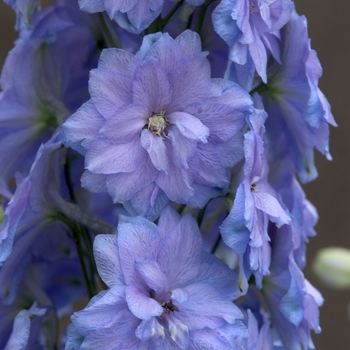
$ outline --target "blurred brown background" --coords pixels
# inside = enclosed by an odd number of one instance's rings
[[[324,74],[320,82],[320,87],[332,105],[332,112],[339,126],[331,130],[330,148],[333,158],[333,162],[328,162],[321,156],[317,154],[316,160],[319,173],[319,178],[304,187],[311,202],[317,207],[320,217],[317,227],[318,236],[312,239],[308,248],[308,267],[305,272],[306,276],[321,292],[326,301],[321,310],[321,322],[322,334],[312,336],[317,350],[345,350],[350,349],[350,323],[348,313],[348,305],[350,301],[350,290],[342,291],[335,291],[321,284],[315,277],[310,269],[311,262],[319,248],[327,246],[342,246],[350,248],[350,109],[350,58],[350,2],[346,0],[295,0],[297,12],[307,16],[312,48],[316,50],[324,70]],[[8,51],[12,48],[16,35],[14,29],[15,17],[12,11],[0,0],[0,67],[2,66]]]

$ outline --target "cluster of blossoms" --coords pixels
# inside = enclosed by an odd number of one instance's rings
[[[39,0],[3,0],[16,11],[19,36],[2,69],[0,101],[0,187],[2,218],[0,229],[0,348],[8,350],[33,349],[178,350],[312,349],[311,331],[320,332],[318,307],[324,302],[321,295],[304,277],[306,242],[316,233],[317,211],[306,198],[300,184],[313,180],[317,175],[314,160],[314,148],[330,159],[328,147],[329,124],[335,125],[328,102],[317,86],[322,71],[316,54],[310,47],[305,17],[298,15],[292,0],[58,0],[43,9]],[[76,301],[85,302],[86,307],[78,311]],[[71,314],[69,327],[61,320]]]

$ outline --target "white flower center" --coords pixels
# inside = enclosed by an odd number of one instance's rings
[[[165,110],[162,110],[158,113],[156,113],[152,114],[152,116],[148,118],[148,124],[147,128],[151,131],[157,135],[161,137],[167,137],[164,131],[167,125],[170,125],[170,122],[166,119],[165,114]]]

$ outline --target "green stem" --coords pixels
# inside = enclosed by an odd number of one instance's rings
[[[108,26],[102,13],[98,13],[99,18],[102,29],[108,43],[109,47],[120,47],[119,43],[117,43],[115,42]]]
[[[96,294],[96,289],[94,277],[97,270],[93,253],[91,238],[89,234],[88,230],[79,223],[72,221],[63,214],[59,213],[58,215],[60,220],[66,224],[70,229],[72,233],[73,237],[78,253],[80,263],[84,277],[85,283],[87,284],[87,288],[90,298]],[[64,168],[67,185],[69,192],[70,197],[72,201],[76,203],[76,197],[74,191],[73,183],[70,174],[70,163],[69,156],[67,151],[65,164]],[[83,239],[87,252],[87,256],[89,260],[90,269],[91,281],[89,281],[84,259],[84,251],[81,242]]]
[[[220,232],[218,236],[218,237],[211,251],[211,255],[212,253],[213,255],[218,247],[222,237],[221,236]]]
[[[76,202],[76,198],[74,192],[73,183],[70,174],[70,162],[68,152],[68,150],[67,149],[66,156],[66,161],[64,167],[64,171],[68,189],[70,197],[74,202]]]
[[[197,221],[198,227],[200,227],[202,223],[203,219],[207,206],[209,202],[205,205],[205,207],[200,210],[197,217]]]
[[[73,236],[73,239],[77,248],[78,256],[84,279],[87,291],[90,298],[92,298],[95,294],[94,290],[93,289],[94,283],[92,283],[89,279],[84,259],[84,253],[78,232],[79,232],[81,228],[79,224],[73,222],[63,214],[59,212],[58,214],[57,212],[57,219],[58,219],[64,223],[70,230]],[[93,274],[92,277],[93,279]]]
[[[172,17],[181,6],[183,4],[184,0],[180,0],[182,1],[177,2],[173,7],[163,19],[161,19],[160,26],[162,31],[166,25],[170,20]]]
[[[197,24],[195,32],[196,31],[199,35],[203,24],[206,12],[207,9],[212,2],[217,1],[215,0],[207,0],[205,4],[201,6],[201,7]]]

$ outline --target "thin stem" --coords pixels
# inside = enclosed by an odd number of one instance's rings
[[[179,206],[178,210],[177,210],[179,214],[182,214],[186,207],[186,206],[187,205],[183,204]]]
[[[98,15],[102,28],[104,34],[107,40],[109,47],[120,47],[120,45],[114,41],[113,37],[102,13],[100,12],[99,11]]]
[[[201,7],[197,24],[195,32],[196,31],[199,35],[201,31],[201,30],[204,20],[206,12],[207,9],[212,2],[217,1],[215,0],[207,0],[205,4],[201,6]]]
[[[79,223],[72,221],[63,214],[59,213],[58,218],[67,225],[70,229],[72,233],[73,237],[78,253],[80,263],[84,277],[85,283],[87,284],[87,288],[90,298],[96,294],[96,290],[94,278],[95,274],[97,270],[93,253],[91,238],[89,234],[88,230]],[[76,203],[76,196],[75,196],[73,183],[70,174],[70,163],[69,156],[67,151],[65,164],[64,168],[67,186],[71,200]],[[90,266],[91,281],[89,281],[84,259],[84,252],[83,248],[81,244],[81,240],[83,240],[85,244],[87,251],[87,256],[89,260]]]
[[[209,202],[205,205],[205,207],[200,210],[197,217],[197,221],[198,227],[200,227],[202,223],[205,212]]]
[[[219,245],[222,238],[220,232],[218,236],[218,237],[211,251],[211,254],[214,254]]]
[[[181,6],[183,4],[184,0],[180,0],[182,1],[176,3],[173,7],[168,13],[161,21],[160,26],[161,24],[161,30],[163,30],[165,26],[170,20],[172,17]]]
[[[85,264],[83,247],[82,249],[80,238],[78,234],[79,230],[78,225],[74,222],[73,222],[63,214],[59,212],[58,212],[56,218],[63,222],[70,230],[73,236],[73,239],[77,248],[78,256],[84,279],[87,291],[90,298],[92,298],[95,294],[88,276],[87,270]]]
[[[76,201],[76,199],[74,191],[73,184],[70,174],[70,162],[68,153],[68,149],[67,151],[66,156],[66,161],[64,167],[64,171],[68,189],[70,197],[75,203]]]

